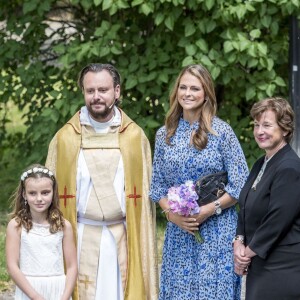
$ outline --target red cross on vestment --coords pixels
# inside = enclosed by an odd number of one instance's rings
[[[64,189],[64,193],[63,195],[59,195],[60,200],[61,199],[64,199],[64,207],[66,207],[67,203],[67,199],[70,198],[75,198],[75,195],[68,195],[67,192],[67,188],[65,185]]]
[[[128,197],[134,199],[134,204],[135,208],[137,204],[137,198],[141,198],[142,196],[141,195],[137,195],[136,192],[136,186],[134,186],[134,193],[133,194],[129,194]]]

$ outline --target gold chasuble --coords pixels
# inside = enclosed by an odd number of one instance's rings
[[[123,160],[124,165],[126,208],[126,229],[125,236],[127,243],[124,248],[124,239],[122,239],[122,231],[111,229],[118,245],[118,259],[121,266],[121,272],[124,289],[124,300],[156,300],[158,296],[158,282],[156,236],[155,206],[148,197],[151,169],[151,152],[148,140],[139,126],[130,119],[124,112],[120,110],[122,119],[121,125],[117,133],[118,139],[117,144]],[[82,141],[82,130],[78,111],[57,133],[50,143],[46,166],[56,174],[59,189],[60,201],[60,207],[65,218],[71,222],[77,243],[77,223],[76,190],[77,163]],[[84,299],[81,292],[78,292],[78,283],[73,294],[73,299],[88,300],[94,299]],[[78,282],[81,282],[80,290],[85,287],[86,281],[79,277]],[[97,240],[101,239],[101,228],[97,233]],[[120,212],[111,218],[121,219]],[[121,252],[127,248],[127,253],[124,257]],[[114,152],[114,161],[119,160]],[[105,193],[111,193],[108,187]],[[95,203],[89,208],[93,209]],[[89,167],[93,167],[91,161]]]

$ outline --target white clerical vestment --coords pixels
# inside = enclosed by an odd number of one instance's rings
[[[84,215],[87,205],[87,199],[89,199],[92,188],[92,180],[83,154],[83,150],[80,150],[78,159],[77,176],[77,204],[78,224],[77,228],[78,232],[78,246],[77,250],[78,256],[78,261],[80,258],[81,244],[83,232],[85,224],[84,223],[97,226],[103,226],[100,244],[100,254],[99,259],[98,274],[102,274],[102,276],[97,276],[96,291],[95,299],[118,300],[124,299],[121,275],[118,263],[118,256],[116,243],[114,238],[110,231],[106,227],[105,223],[85,219],[84,221],[81,221],[80,215]],[[86,107],[82,107],[80,115],[80,121],[81,125],[87,125],[92,126],[97,133],[108,133],[110,126],[119,126],[121,123],[121,116],[119,110],[115,108],[114,110],[115,114],[111,120],[105,123],[100,123],[93,120],[89,115]],[[123,162],[121,156],[118,166],[113,184],[118,200],[124,216],[126,215],[126,210],[124,188],[124,171]]]

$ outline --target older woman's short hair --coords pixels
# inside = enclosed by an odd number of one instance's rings
[[[278,97],[270,97],[272,98],[267,98],[255,103],[251,109],[250,114],[253,119],[258,119],[264,112],[268,110],[272,110],[275,114],[278,124],[281,129],[287,133],[285,137],[286,142],[290,142],[293,136],[294,130],[294,113],[292,107],[286,99]]]

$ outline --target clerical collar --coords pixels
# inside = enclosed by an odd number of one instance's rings
[[[98,122],[91,118],[86,107],[87,106],[85,106],[81,108],[80,115],[80,123],[83,125],[87,125],[92,126],[97,132],[97,129],[101,130],[106,129],[110,127],[114,127],[122,125],[121,124],[121,116],[120,111],[116,108],[118,107],[114,107],[114,115],[109,121],[105,122]]]

